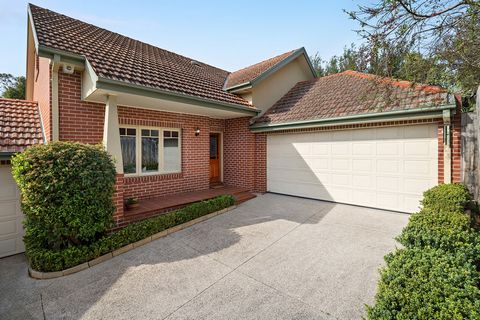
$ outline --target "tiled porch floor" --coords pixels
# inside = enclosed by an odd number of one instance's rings
[[[139,207],[130,209],[125,211],[125,216],[129,218],[130,221],[139,220],[157,214],[170,211],[187,205],[196,202],[210,199],[222,195],[229,194],[235,197],[237,204],[255,197],[254,195],[244,188],[228,186],[224,186],[219,188],[213,188],[205,190],[181,193],[177,194],[153,198],[147,199],[143,199],[139,201]]]

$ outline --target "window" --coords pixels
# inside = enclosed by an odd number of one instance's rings
[[[136,128],[120,128],[120,136],[123,164],[124,173],[127,174],[136,173]]]
[[[141,140],[142,148],[141,152],[142,166],[142,173],[151,172],[159,172],[159,130],[141,129],[142,137],[142,142]]]
[[[164,171],[169,172],[176,172],[180,171],[181,163],[180,159],[181,157],[180,153],[179,140],[179,132],[175,131],[165,130],[163,133],[163,147]]]
[[[120,136],[124,170],[124,174],[145,174],[166,173],[181,172],[181,151],[180,130],[176,129],[144,128],[120,128]]]

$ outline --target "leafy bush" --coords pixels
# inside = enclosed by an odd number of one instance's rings
[[[89,245],[71,246],[61,250],[55,250],[47,249],[37,246],[27,246],[26,253],[32,269],[40,271],[58,271],[66,269],[88,261],[129,244],[146,238],[156,233],[216,211],[232,206],[235,202],[234,198],[229,195],[225,195],[209,200],[195,203],[179,210],[152,218],[131,224],[120,230],[104,237]]]
[[[45,145],[33,146],[18,154],[12,158],[12,167],[13,175],[22,192],[22,210],[26,217],[25,226],[26,234],[24,239],[27,248],[33,246],[51,249],[59,249],[68,248],[72,246],[92,243],[106,232],[111,226],[114,209],[112,201],[115,179],[115,168],[110,156],[104,151],[102,147],[68,142],[56,142]]]
[[[441,249],[450,253],[462,253],[472,259],[480,259],[480,233],[471,227],[471,219],[467,214],[458,212],[444,212],[446,211],[435,212],[423,209],[421,212],[411,215],[408,225],[404,228],[401,235],[396,239],[407,248],[417,247],[424,248],[428,247]]]
[[[471,196],[468,190],[464,185],[460,184],[441,184],[424,192],[424,197],[422,201],[423,208],[436,212],[444,211],[447,212],[464,212],[467,206],[471,200]]]
[[[480,319],[480,275],[473,265],[468,263],[462,255],[450,254],[442,250],[421,248],[412,248],[410,249],[402,249],[385,257],[388,266],[381,271],[381,279],[376,297],[376,304],[372,307],[367,307],[368,319]]]

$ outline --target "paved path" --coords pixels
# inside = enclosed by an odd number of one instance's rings
[[[383,264],[383,256],[395,247],[394,237],[399,234],[408,219],[408,215],[390,212],[271,194],[266,194],[240,205],[237,209],[146,245],[79,273],[54,280],[34,280],[28,277],[24,254],[0,259],[0,319],[11,319],[230,319],[360,319],[364,312],[364,303],[372,303],[378,277],[377,269]]]

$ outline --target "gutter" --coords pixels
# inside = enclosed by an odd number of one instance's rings
[[[442,118],[443,114],[443,110],[456,110],[456,104],[448,104],[440,106],[416,109],[393,111],[363,114],[332,118],[300,121],[295,121],[272,124],[264,124],[262,123],[250,125],[250,130],[254,132],[270,132],[283,130],[312,128],[328,126],[334,125],[353,124],[373,122],[399,120],[422,119],[435,117]]]
[[[258,115],[262,110],[253,109],[249,107],[231,103],[221,102],[199,97],[184,94],[160,89],[152,88],[126,82],[99,77],[96,83],[96,89],[109,90],[154,98],[167,100],[177,102],[195,104],[204,107],[234,112],[239,112],[247,115],[254,116]]]
[[[11,158],[11,156],[15,154],[15,152],[0,152],[0,160],[7,160]]]

